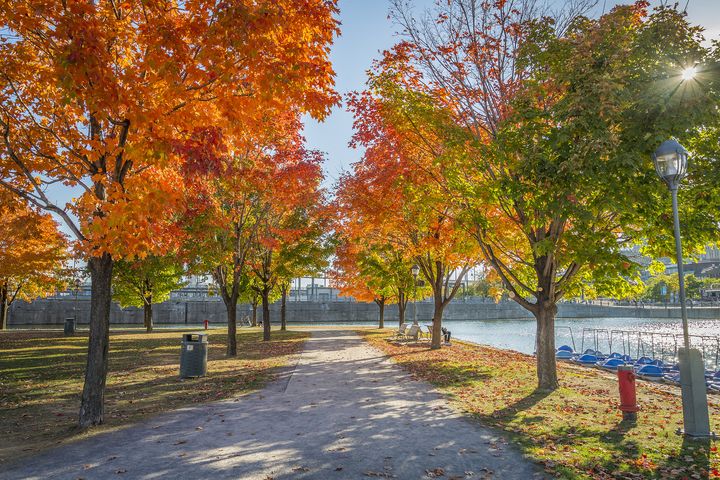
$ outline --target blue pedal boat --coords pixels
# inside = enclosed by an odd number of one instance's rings
[[[647,380],[658,381],[662,380],[664,374],[662,369],[656,365],[647,364],[642,366],[636,371],[636,375],[639,377]]]
[[[599,361],[596,365],[604,369],[612,371],[616,371],[619,366],[624,366],[625,362],[619,358],[610,358],[605,361]]]
[[[663,381],[669,384],[674,385],[680,385],[680,374],[681,373],[677,372],[676,373],[668,374],[664,374],[662,378],[663,378]]]
[[[595,365],[598,361],[599,360],[597,356],[595,355],[588,354],[584,354],[574,360],[575,362],[585,366],[591,366]]]
[[[573,353],[566,350],[559,350],[559,348],[556,352],[556,359],[561,360],[571,360],[575,357]]]

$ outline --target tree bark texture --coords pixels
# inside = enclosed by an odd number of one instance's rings
[[[405,319],[407,304],[407,299],[406,295],[401,291],[398,296],[398,303],[399,321],[399,325],[405,324]]]
[[[554,324],[557,308],[554,303],[544,302],[539,304],[535,313],[537,324],[537,336],[536,345],[538,389],[542,391],[550,391],[554,390],[558,387],[558,383],[555,352],[556,354]]]
[[[79,426],[85,428],[103,423],[104,409],[104,397],[108,364],[109,340],[109,327],[111,300],[111,287],[113,264],[112,258],[108,253],[98,257],[92,257],[88,263],[92,281],[91,292],[90,327],[87,362],[79,416]]]
[[[384,328],[384,317],[385,301],[386,300],[383,299],[379,300],[375,300],[375,301],[379,308],[379,316],[378,320],[379,326],[377,327],[381,329]]]
[[[253,302],[252,305],[252,327],[256,327],[257,325],[257,309],[258,305],[257,302]]]
[[[281,307],[280,311],[281,317],[281,331],[287,331],[286,316],[286,308],[287,292],[287,288],[283,287],[281,291]]]
[[[226,352],[227,356],[237,356],[237,339],[236,335],[237,329],[236,313],[237,309],[237,299],[230,299],[224,303],[226,303],[226,307],[228,320],[228,343]]]
[[[263,341],[270,341],[271,332],[270,327],[270,319],[269,302],[270,286],[264,286],[262,290],[262,301],[263,323]]]
[[[7,313],[9,308],[9,304],[8,300],[9,298],[8,287],[7,282],[3,282],[0,286],[0,330],[5,330],[7,327]]]
[[[151,298],[145,301],[144,306],[144,324],[147,333],[151,333],[153,330],[152,306],[152,301]]]
[[[443,336],[442,333],[442,317],[445,305],[441,297],[435,296],[434,307],[433,319],[432,324],[432,332],[431,349],[437,349],[441,348],[441,344]]]

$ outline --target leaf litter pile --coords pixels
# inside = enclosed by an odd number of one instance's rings
[[[616,375],[599,370],[559,363],[560,388],[549,395],[535,391],[536,381],[535,359],[528,355],[454,340],[452,346],[433,351],[426,344],[412,345],[398,345],[387,341],[391,330],[360,330],[360,334],[418,379],[430,382],[449,397],[455,407],[472,415],[484,424],[503,430],[526,455],[544,465],[547,472],[564,479],[720,479],[720,458],[716,442],[685,441],[674,432],[682,426],[682,407],[678,388],[644,381],[637,381],[638,399],[641,407],[636,424],[624,422],[618,409],[619,397]],[[711,427],[720,432],[720,396],[709,395]]]

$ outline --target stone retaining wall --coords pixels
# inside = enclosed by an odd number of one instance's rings
[[[39,299],[31,303],[18,301],[10,308],[9,325],[62,325],[66,317],[77,317],[79,324],[87,324],[89,317],[89,299]],[[366,321],[377,321],[378,308],[375,304],[347,302],[287,302],[287,318],[289,322],[316,323]],[[156,324],[199,324],[206,319],[214,324],[227,322],[224,303],[219,299],[199,300],[171,300],[154,306],[153,317]],[[558,318],[588,318],[611,317],[646,318],[680,318],[680,307],[654,307],[606,306],[566,303],[559,306]],[[465,303],[460,299],[451,303],[444,311],[444,320],[475,320],[531,318],[530,314],[514,302],[488,303],[469,302]],[[111,324],[143,324],[143,310],[131,307],[123,309],[113,303],[111,314]],[[695,307],[688,310],[689,317],[696,319],[720,319],[720,307]],[[418,320],[427,321],[432,317],[433,305],[427,302],[417,304]],[[398,315],[397,305],[386,306],[385,317],[387,322],[397,321]],[[279,303],[271,305],[271,320],[279,323]],[[237,314],[239,319],[251,312],[250,305],[239,305]],[[408,304],[407,318],[412,319],[413,306]]]

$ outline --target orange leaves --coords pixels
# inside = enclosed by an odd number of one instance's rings
[[[58,232],[56,223],[49,214],[43,214],[12,197],[9,192],[0,190],[0,282],[8,285],[13,289],[23,285],[26,292],[33,291],[36,297],[55,288],[58,278],[58,273],[67,254],[67,240]]]
[[[0,130],[7,136],[0,166],[2,183],[29,199],[51,181],[83,189],[83,194],[65,210],[81,217],[78,226],[70,215],[64,216],[87,252],[109,252],[118,256],[146,255],[172,235],[168,226],[179,191],[184,188],[183,177],[167,173],[178,166],[171,161],[179,145],[187,167],[202,172],[220,173],[221,157],[259,147],[268,163],[280,161],[262,145],[252,144],[260,137],[268,137],[268,123],[277,128],[276,118],[292,125],[305,112],[322,119],[337,102],[328,50],[338,29],[336,2],[321,0],[267,0],[256,2],[184,2],[182,8],[166,8],[162,4],[136,1],[56,4],[34,0],[20,4],[0,2],[0,19],[7,33],[0,42],[0,101],[4,114]],[[279,150],[299,149],[297,127],[282,127],[271,143]],[[199,127],[213,137],[191,145]],[[236,151],[221,151],[220,131]],[[52,209],[52,200],[39,195],[38,205]],[[152,224],[163,209],[167,216],[158,226]],[[242,175],[240,167],[232,176]]]
[[[182,237],[173,215],[180,210],[182,198],[181,179],[176,171],[169,169],[150,168],[130,178],[122,190],[112,183],[107,190],[107,203],[97,205],[92,195],[85,194],[79,203],[81,218],[88,217],[92,220],[83,223],[83,231],[88,242],[84,244],[87,254],[93,254],[97,251],[111,251],[114,255],[131,259],[135,257],[144,258],[149,255],[160,255],[177,250]]]

